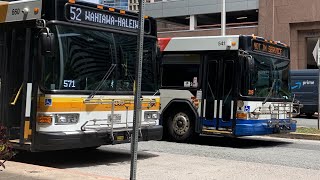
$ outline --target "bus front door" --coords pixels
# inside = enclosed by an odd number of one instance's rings
[[[0,124],[7,128],[8,137],[12,142],[17,143],[24,144],[26,139],[24,133],[25,127],[25,123],[26,115],[25,117],[26,97],[27,86],[26,82],[28,78],[28,72],[29,68],[28,64],[30,47],[30,36],[31,30],[24,28],[9,28],[6,30],[0,31],[0,71],[1,69],[0,77]],[[29,34],[29,38],[25,38],[28,36]]]
[[[205,107],[205,114],[204,114],[207,124],[217,128],[217,129],[222,128],[232,128],[232,119],[234,118],[233,109],[234,104],[233,97],[234,92],[233,91],[234,84],[233,80],[234,76],[234,61],[232,60],[221,59],[215,60],[208,60],[207,66],[206,77],[204,83],[206,87],[202,87],[206,90],[204,96],[206,100]]]

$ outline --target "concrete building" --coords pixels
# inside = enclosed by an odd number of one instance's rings
[[[129,0],[129,10],[137,12],[139,11],[139,0]],[[147,3],[152,3],[156,1],[153,0],[143,0]]]
[[[238,34],[254,34],[263,37],[267,39],[278,40],[287,44],[291,47],[291,65],[293,69],[317,68],[312,52],[320,35],[320,0],[226,0],[227,20],[227,35]],[[151,0],[151,3],[146,4],[146,14],[153,17],[157,18],[158,24],[159,37],[188,36],[196,36],[217,35],[221,35],[221,4],[222,0],[169,0],[163,1]]]
[[[129,5],[128,0],[100,0],[100,4],[101,4],[112,7],[125,10],[129,10]]]
[[[136,12],[138,12],[139,8],[139,0],[99,0],[99,3],[107,6],[114,7],[119,9],[128,10]],[[154,2],[154,0],[145,0],[146,3]]]

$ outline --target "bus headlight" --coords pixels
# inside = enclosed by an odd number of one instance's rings
[[[144,113],[144,116],[145,120],[158,120],[159,118],[159,113],[155,111],[148,111]]]
[[[237,106],[238,108],[242,108],[244,106],[244,102],[242,100],[238,100],[237,102]]]
[[[74,124],[78,123],[79,119],[79,114],[57,114],[55,117],[55,124]]]

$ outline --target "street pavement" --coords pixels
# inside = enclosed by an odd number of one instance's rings
[[[143,142],[139,143],[139,156],[137,176],[138,179],[180,180],[207,179],[309,179],[320,179],[320,141],[299,140],[289,139],[282,139],[267,137],[250,137],[234,139],[215,137],[201,137],[197,143],[191,144],[176,143],[163,141],[157,141]],[[115,177],[129,179],[130,170],[130,144],[120,144],[122,145],[104,146],[92,151],[69,151],[21,154],[15,158],[15,162],[20,162],[88,174],[93,174],[97,176]],[[76,173],[74,179],[79,179]]]
[[[87,173],[80,171],[73,170],[67,169],[62,169],[54,168],[43,166],[29,164],[11,161],[9,161],[5,163],[6,167],[6,169],[1,169],[0,172],[0,179],[3,180],[35,180],[33,179],[41,180],[45,179],[46,180],[71,180],[76,179],[97,180],[125,180],[119,178],[107,176],[103,176],[94,174]]]
[[[308,118],[305,116],[299,116],[301,117],[292,118],[297,121],[297,126],[304,127],[317,128],[318,126],[318,117],[316,116],[311,117],[313,118]]]

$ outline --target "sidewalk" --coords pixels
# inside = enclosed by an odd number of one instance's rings
[[[79,171],[71,170],[60,169],[54,168],[35,165],[9,161],[5,163],[6,169],[1,168],[0,175],[0,179],[3,180],[57,180],[55,179],[64,180],[84,179],[87,180],[124,180],[120,178],[111,177],[107,176],[100,176]]]
[[[298,133],[291,133],[287,134],[273,134],[269,136],[274,137],[285,138],[294,139],[298,139],[313,140],[320,140],[320,135],[316,134],[299,133]]]
[[[281,138],[298,139],[312,140],[316,140],[320,141],[320,134],[318,133],[314,133],[304,132],[300,132],[296,131],[298,132],[293,132],[286,134],[273,134],[268,136]],[[317,123],[318,119],[316,118],[317,119],[296,118],[292,118],[297,121],[297,128],[307,128],[316,129],[317,127]],[[317,114],[316,112],[315,117]]]

